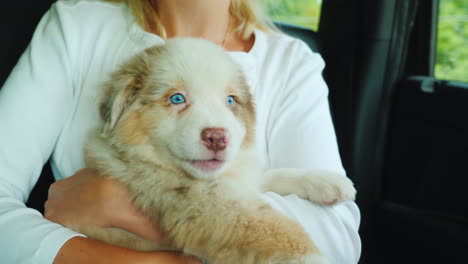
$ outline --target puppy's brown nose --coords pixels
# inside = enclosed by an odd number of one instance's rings
[[[227,147],[229,139],[226,130],[222,128],[206,128],[202,130],[201,135],[202,140],[207,148],[210,150],[215,151],[219,151],[223,150]]]

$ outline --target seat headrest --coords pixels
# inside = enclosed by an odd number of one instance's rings
[[[310,29],[294,25],[281,22],[275,22],[274,24],[284,33],[288,35],[302,40],[310,47],[312,51],[320,53],[321,49],[320,48],[320,43],[318,35],[318,33]]]

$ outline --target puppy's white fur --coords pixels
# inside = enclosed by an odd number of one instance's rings
[[[254,145],[255,111],[253,100],[240,69],[221,48],[204,40],[194,39],[173,39],[163,45],[150,48],[132,58],[119,69],[105,85],[100,107],[102,126],[91,134],[87,148],[87,165],[99,171],[101,176],[116,179],[128,187],[136,206],[153,220],[171,240],[171,248],[202,257],[210,263],[227,264],[272,263],[327,263],[325,259],[300,225],[277,212],[259,198],[259,192],[272,191],[282,194],[296,194],[303,198],[325,204],[330,204],[349,199],[354,199],[355,191],[351,183],[346,177],[328,172],[291,169],[273,170],[263,175],[258,163]],[[140,250],[159,250],[160,246],[117,228],[86,227],[77,229],[92,238],[125,247]],[[215,149],[209,148],[210,143],[201,136],[206,129],[222,129],[225,148]],[[176,94],[184,95],[185,101],[181,103],[173,103],[170,98]],[[235,100],[234,106],[226,102],[228,96],[233,96]]]

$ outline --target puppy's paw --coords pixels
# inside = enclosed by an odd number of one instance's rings
[[[344,176],[336,173],[320,171],[312,171],[303,175],[301,181],[303,185],[303,190],[301,191],[305,194],[303,198],[321,204],[328,205],[332,205],[339,202],[350,200],[354,200],[356,196],[356,191],[351,180]]]
[[[334,173],[321,171],[323,172],[314,172],[309,175],[304,175],[303,179],[302,179],[305,196],[304,198],[312,201],[318,203],[326,205],[332,205],[336,203],[348,200],[355,200],[356,190],[351,180],[345,176]]]
[[[350,179],[337,173],[321,170],[280,169],[276,169],[267,173],[266,177],[268,181],[264,186],[264,191],[272,191],[282,195],[295,194],[304,199],[306,199],[319,204],[330,205],[343,201],[355,199],[356,191]]]

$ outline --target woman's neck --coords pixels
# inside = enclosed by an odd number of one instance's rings
[[[204,38],[224,47],[227,51],[249,51],[253,45],[254,41],[254,36],[245,40],[234,30],[237,26],[236,21],[233,20],[229,11],[230,5],[230,0],[155,0],[154,3],[157,3],[156,8],[160,21],[164,27],[167,38],[182,37],[193,37]]]
[[[182,37],[198,37],[207,39],[215,43],[220,44],[224,41],[227,34],[230,30],[230,19],[229,8],[230,0],[157,0],[157,12],[161,22],[165,28],[167,38]]]

